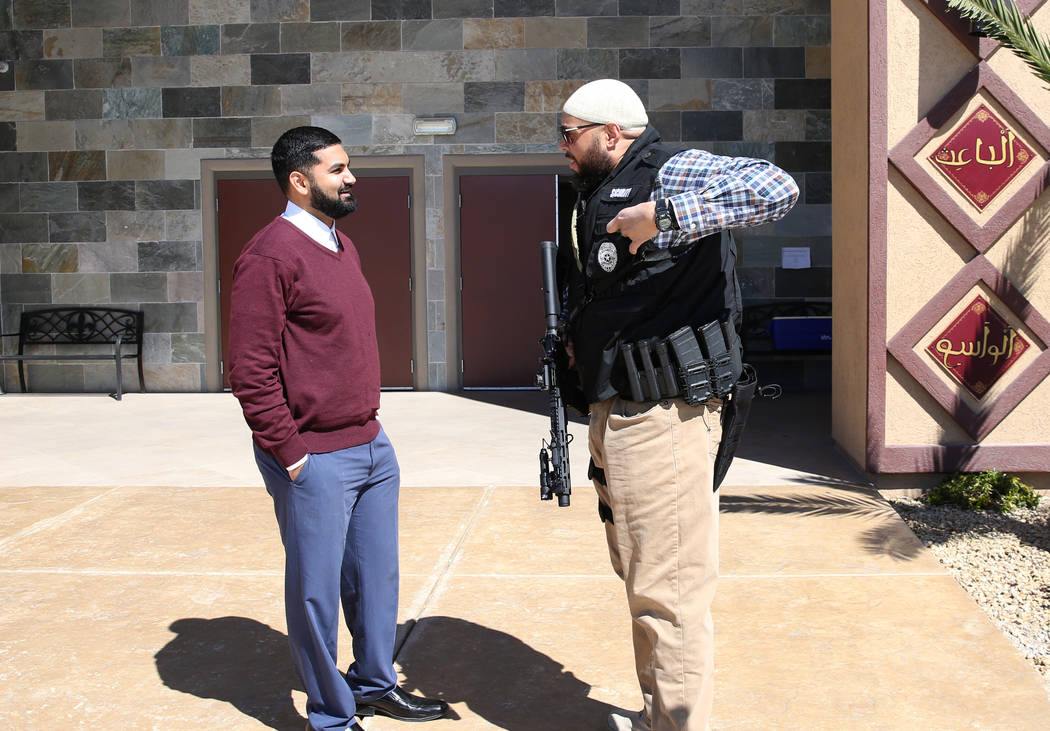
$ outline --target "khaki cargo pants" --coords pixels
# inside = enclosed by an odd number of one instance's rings
[[[591,405],[589,447],[595,466],[604,469],[606,485],[594,482],[600,498],[612,509],[614,523],[604,523],[613,568],[624,581],[631,615],[636,668],[646,712],[654,731],[706,730],[713,700],[713,624],[710,612],[718,576],[718,493],[712,490],[713,464],[721,437],[721,401],[715,400],[694,408],[678,398],[640,404],[616,397]]]

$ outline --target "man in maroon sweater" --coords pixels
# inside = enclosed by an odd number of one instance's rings
[[[285,552],[285,607],[293,662],[307,693],[308,729],[361,729],[354,717],[379,714],[411,722],[440,718],[449,710],[445,701],[416,697],[398,687],[393,661],[399,583],[397,525],[399,470],[394,451],[378,420],[380,376],[373,299],[353,243],[333,226],[335,220],[356,210],[349,159],[337,136],[318,127],[298,127],[285,132],[272,147],[271,160],[276,179],[288,199],[286,210],[249,240],[235,264],[230,323],[230,383],[252,431],[256,461],[273,501]],[[353,639],[354,660],[344,677],[337,664],[339,604]]]

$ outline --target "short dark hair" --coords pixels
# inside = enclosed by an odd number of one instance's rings
[[[275,177],[282,190],[287,196],[290,172],[296,171],[306,174],[309,168],[321,162],[314,153],[318,150],[342,143],[340,138],[327,129],[311,126],[301,126],[290,129],[283,133],[273,146],[271,153],[271,163]]]

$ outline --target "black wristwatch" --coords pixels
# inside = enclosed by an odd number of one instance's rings
[[[658,199],[655,203],[655,222],[659,231],[664,232],[677,228],[675,218],[667,199]]]

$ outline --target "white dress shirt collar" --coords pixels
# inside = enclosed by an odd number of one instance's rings
[[[282,216],[319,244],[332,251],[338,252],[338,238],[335,231],[334,222],[331,227],[327,226],[315,216],[289,200]]]

